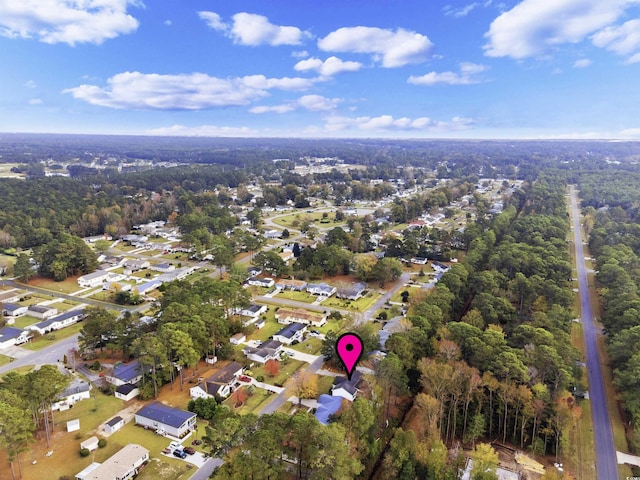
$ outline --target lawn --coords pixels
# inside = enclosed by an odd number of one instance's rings
[[[234,406],[235,401],[232,395],[222,403],[227,406],[234,412],[240,414],[258,413],[268,402],[274,398],[274,394],[259,388],[255,388],[253,395],[247,397],[246,401],[244,402],[242,406],[236,409]],[[244,387],[246,393],[246,387]]]
[[[289,359],[286,364],[281,361],[278,375],[274,377],[270,377],[265,371],[263,366],[255,367],[250,370],[254,379],[259,376],[264,376],[264,382],[273,385],[284,385],[287,379],[295,372],[307,364],[301,361]]]
[[[82,289],[77,283],[77,276],[73,276],[75,277],[70,277],[63,281],[57,282],[51,279],[40,277],[35,278],[30,281],[29,285],[37,287],[42,288],[55,292],[60,292],[69,294],[74,293]]]
[[[323,306],[339,308],[363,312],[372,306],[381,296],[379,293],[369,292],[363,297],[354,301],[335,298],[337,297],[331,297],[323,302]]]
[[[12,325],[16,328],[24,328],[30,325],[32,325],[41,321],[40,319],[28,315],[24,315],[15,319],[15,323]]]
[[[19,305],[24,306],[29,306],[40,303],[47,300],[52,300],[55,298],[50,296],[36,293],[31,293],[22,298],[26,298],[18,302]]]
[[[296,291],[282,290],[277,296],[277,298],[282,298],[300,302],[308,303],[312,303],[316,300],[315,296],[303,291]]]
[[[11,359],[10,357],[3,355],[0,354],[0,366],[6,365],[6,364],[10,363]]]
[[[285,326],[277,323],[273,318],[269,319],[269,317],[264,327],[260,329],[257,329],[247,337],[250,340],[259,340],[263,342],[267,340]]]
[[[139,480],[181,480],[189,478],[192,475],[193,467],[185,462],[180,462],[180,465],[166,463],[164,460],[168,457],[162,456],[162,458],[151,458],[148,464],[143,469],[136,478]]]
[[[289,347],[295,350],[307,354],[318,355],[322,347],[322,340],[309,336],[308,336],[304,342]]]
[[[82,328],[82,322],[80,322],[49,334],[39,336],[27,343],[20,345],[24,348],[30,350],[39,350],[56,342],[62,339],[73,335],[79,332]]]
[[[321,375],[318,375],[318,394],[329,393],[330,393],[334,380],[334,377]]]
[[[55,308],[60,312],[64,312],[67,311],[76,306],[79,305],[79,302],[73,302],[65,300],[66,301],[59,302],[49,305],[50,307]]]

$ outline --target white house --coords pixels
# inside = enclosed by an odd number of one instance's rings
[[[243,333],[238,333],[231,336],[229,340],[231,344],[236,345],[238,345],[242,343],[246,340],[246,335]]]
[[[283,344],[287,345],[291,345],[295,341],[301,342],[307,327],[300,323],[291,323],[273,335],[273,339]]]
[[[242,374],[243,366],[237,362],[233,362],[218,371],[196,386],[190,388],[190,395],[192,399],[201,398],[206,398],[215,396],[223,398],[228,396],[234,390],[239,378]]]
[[[331,391],[331,396],[339,396],[353,402],[355,399],[359,390],[357,387],[362,380],[362,375],[358,370],[354,371],[350,380],[346,377],[336,377]]]
[[[325,325],[328,317],[328,313],[312,312],[302,309],[291,309],[281,308],[275,313],[275,317],[278,323],[286,325],[295,322],[318,327]]]
[[[104,428],[105,433],[110,434],[111,434],[117,431],[125,425],[124,419],[119,416],[117,416],[105,423]]]
[[[58,311],[57,309],[39,305],[30,305],[27,310],[28,315],[38,318],[42,319],[46,319],[51,317],[57,315]]]
[[[196,427],[196,414],[191,412],[186,411],[168,406],[156,401],[141,408],[135,415],[135,423],[141,425],[152,428],[163,433],[177,438],[181,438]]]
[[[14,303],[19,301],[21,297],[26,292],[22,291],[18,291],[14,290],[14,291],[0,293],[0,302],[3,303]]]
[[[268,288],[272,287],[276,284],[273,278],[266,277],[266,278],[251,277],[245,282],[249,285]]]
[[[79,277],[78,276],[77,282],[81,287],[86,288],[93,288],[101,285],[108,280],[110,274],[106,271],[102,270],[97,270],[93,272]]]
[[[92,387],[88,382],[77,379],[74,379],[70,385],[60,394],[58,400],[50,406],[54,411],[58,410],[63,411],[72,407],[76,402],[90,398],[90,391]]]
[[[358,282],[345,287],[338,288],[336,293],[337,297],[352,300],[357,300],[363,295],[367,288],[367,284],[363,282]]]
[[[3,315],[13,317],[17,317],[26,314],[28,310],[28,307],[13,303],[4,303],[2,306],[3,311]]]
[[[278,360],[282,351],[282,345],[279,341],[271,340],[262,344],[258,347],[247,347],[242,351],[247,357],[250,360],[263,364],[272,359]]]
[[[275,229],[271,229],[264,232],[264,237],[268,239],[273,239],[280,238],[281,234],[281,231]]]
[[[316,284],[308,284],[307,288],[307,292],[314,295],[329,297],[336,293],[337,288],[332,286],[325,283],[320,283]]]
[[[28,330],[25,330],[12,327],[5,327],[0,329],[0,349],[8,348],[9,347],[22,344],[28,341],[30,338]]]
[[[142,368],[138,360],[134,360],[127,364],[123,363],[119,363],[114,366],[110,374],[106,375],[105,377],[108,382],[118,387],[127,383],[136,384],[142,380]]]
[[[130,383],[126,383],[117,387],[114,393],[115,397],[120,399],[124,401],[129,401],[138,396],[140,392],[139,388],[137,386]]]
[[[130,274],[150,267],[150,262],[146,260],[140,259],[128,259],[123,263],[125,274]]]
[[[84,309],[77,309],[75,310],[70,310],[61,314],[43,321],[27,327],[29,329],[37,332],[43,335],[47,333],[67,327],[76,323],[85,317]]]
[[[159,264],[151,265],[149,268],[154,271],[157,271],[162,273],[166,273],[175,270],[175,266],[173,264],[165,263],[157,263]]]
[[[75,476],[76,480],[128,480],[136,476],[141,466],[149,460],[149,451],[140,445],[131,443],[124,447],[102,464],[94,462],[77,474]]]

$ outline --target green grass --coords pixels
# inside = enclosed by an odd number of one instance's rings
[[[321,375],[318,375],[318,394],[329,393],[330,391],[334,381],[334,377]]]
[[[278,375],[274,377],[270,377],[265,371],[263,366],[256,367],[251,369],[254,378],[261,375],[264,377],[264,382],[273,385],[284,385],[287,379],[291,377],[295,372],[307,364],[301,361],[290,359],[286,363],[280,362],[280,367]]]
[[[112,395],[105,395],[97,389],[91,389],[92,398],[86,399],[76,403],[71,409],[61,412],[55,412],[55,420],[58,425],[65,425],[67,421],[75,419],[80,419],[80,428],[79,433],[86,435],[92,432],[103,422],[109,419],[124,407],[124,402]],[[124,445],[129,442],[123,442]]]
[[[53,297],[44,295],[36,293],[32,293],[28,295],[26,299],[18,302],[19,305],[25,306],[29,306],[40,303],[43,301],[48,300],[53,300]]]
[[[172,463],[170,464],[164,461],[167,457],[162,456],[162,458],[151,458],[148,464],[142,469],[137,477],[137,480],[181,480],[189,478],[192,474],[194,468],[189,464],[182,462],[178,465]]]
[[[34,366],[30,365],[20,367],[16,368],[4,373],[0,378],[2,378],[7,374],[11,372],[14,372],[23,375],[33,370]]]
[[[19,328],[24,328],[30,325],[32,325],[41,321],[40,319],[28,315],[24,315],[15,319],[15,323],[13,325],[14,327]]]
[[[78,284],[75,278],[73,279],[67,279],[63,281],[59,282],[48,279],[39,279],[36,285],[40,288],[44,288],[53,292],[60,292],[68,294],[74,293],[82,289]]]
[[[36,337],[29,342],[21,345],[24,348],[30,350],[39,350],[48,346],[54,343],[77,333],[82,329],[82,322],[80,322],[49,334]]]
[[[291,348],[302,353],[314,355],[318,355],[322,347],[322,341],[318,338],[311,337],[307,337],[307,338],[304,342],[291,346]]]
[[[285,326],[281,325],[276,322],[273,317],[273,312],[267,312],[267,321],[264,327],[260,329],[257,329],[251,334],[246,337],[250,340],[259,340],[263,342],[267,340]]]
[[[281,292],[275,297],[282,298],[300,302],[308,303],[312,303],[316,300],[315,296],[303,291],[295,291],[285,290]]]
[[[381,296],[380,294],[372,292],[368,292],[365,296],[355,301],[348,300],[331,297],[322,303],[323,306],[339,308],[361,312],[365,311],[373,305]]]
[[[55,308],[60,312],[64,312],[69,310],[75,306],[79,305],[79,302],[73,302],[65,300],[66,301],[59,302],[49,305],[50,307]]]
[[[3,355],[0,354],[0,366],[6,365],[6,364],[10,363],[11,359],[10,357]]]
[[[247,396],[246,400],[241,407],[237,408],[234,407],[234,400],[232,395],[224,401],[223,404],[228,406],[233,412],[241,414],[258,413],[268,402],[274,398],[274,394],[260,388],[256,388],[252,396]]]

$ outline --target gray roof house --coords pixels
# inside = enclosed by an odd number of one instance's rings
[[[156,401],[141,408],[135,415],[135,423],[146,426],[178,438],[181,438],[193,428],[195,427],[196,421],[196,414],[194,413],[171,407],[160,402]]]
[[[291,323],[273,335],[273,339],[283,344],[287,345],[291,345],[295,341],[301,342],[306,331],[307,326],[300,323]]]

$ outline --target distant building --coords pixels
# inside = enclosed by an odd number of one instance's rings
[[[302,309],[292,309],[280,308],[274,315],[279,324],[288,324],[296,322],[317,327],[321,327],[325,325],[328,317],[328,313],[312,312]]]
[[[101,285],[108,280],[109,276],[110,276],[109,272],[102,270],[95,270],[97,271],[78,277],[77,281],[78,285],[84,288],[93,288]]]
[[[38,305],[30,305],[27,310],[28,315],[38,318],[42,319],[46,319],[51,317],[57,315],[58,311],[57,309],[49,307]]]
[[[42,335],[70,326],[82,320],[85,316],[84,309],[76,309],[74,310],[70,310],[61,314],[27,327],[29,329],[37,332]]]
[[[296,291],[301,291],[307,288],[307,282],[301,280],[287,279],[281,279],[276,283],[276,287],[280,289],[288,289]]]

